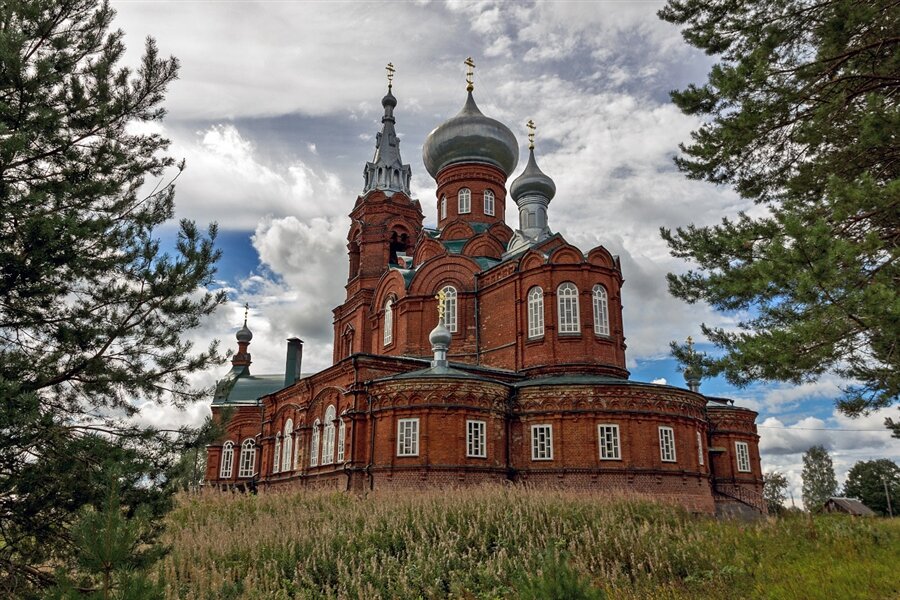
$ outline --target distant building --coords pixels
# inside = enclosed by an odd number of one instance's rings
[[[549,228],[548,207],[556,192],[555,182],[537,167],[532,135],[527,166],[506,188],[519,160],[519,144],[509,128],[478,110],[470,86],[463,110],[430,133],[423,148],[424,166],[437,183],[437,226],[425,228],[420,203],[410,195],[411,167],[401,161],[394,112],[397,102],[389,87],[373,160],[364,166],[364,189],[352,208],[347,248],[349,268],[345,302],[333,310],[334,342],[333,366],[301,378],[302,341],[289,339],[285,375],[251,376],[249,346],[252,335],[246,325],[237,333],[238,349],[231,372],[221,381],[211,407],[217,418],[232,407],[225,439],[209,447],[206,480],[210,486],[313,487],[353,490],[463,486],[492,482],[512,482],[526,486],[599,491],[626,490],[677,502],[696,512],[712,513],[725,506],[765,512],[755,412],[699,393],[699,379],[688,373],[691,390],[628,380],[620,290],[623,280],[619,259],[600,245],[585,254]],[[512,228],[504,221],[508,198],[518,206],[519,222]]]
[[[823,506],[822,511],[828,513],[842,513],[857,516],[876,516],[876,513],[866,506],[858,499],[838,497],[830,497]]]

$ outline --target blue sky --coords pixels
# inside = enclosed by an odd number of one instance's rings
[[[721,315],[702,305],[689,306],[667,295],[665,273],[685,271],[690,266],[670,256],[658,233],[658,227],[714,223],[741,210],[756,214],[763,210],[739,198],[732,190],[685,179],[671,161],[699,121],[681,114],[668,100],[668,91],[703,81],[714,60],[685,45],[677,29],[654,16],[661,2],[433,2],[353,3],[194,1],[178,2],[113,1],[128,47],[127,61],[135,65],[146,35],[155,37],[162,53],[175,55],[181,62],[180,79],[168,90],[166,121],[152,128],[172,140],[170,154],[188,163],[177,183],[176,216],[219,224],[222,254],[217,285],[227,287],[232,301],[190,336],[200,344],[217,337],[229,348],[241,322],[244,302],[250,302],[254,372],[277,372],[283,368],[283,339],[297,335],[305,340],[304,371],[326,368],[331,358],[331,309],[342,300],[347,268],[345,247],[351,207],[362,187],[362,167],[374,152],[374,134],[379,131],[386,62],[395,64],[396,117],[403,159],[412,165],[412,188],[430,223],[436,218],[435,186],[421,163],[421,145],[429,131],[459,110],[465,100],[463,59],[476,58],[475,97],[483,112],[506,123],[516,135],[525,156],[527,119],[537,122],[537,153],[542,169],[556,180],[558,192],[549,208],[550,227],[584,250],[602,244],[621,258],[624,275],[623,300],[629,364],[634,379],[685,385],[668,353],[668,342],[693,336],[705,350],[699,324],[734,328],[743,315]],[[764,467],[786,471],[799,498],[800,455],[812,444],[822,443],[831,450],[840,479],[857,459],[900,457],[900,443],[880,428],[887,411],[853,422],[835,413],[833,402],[843,382],[828,376],[800,386],[764,382],[739,391],[720,380],[705,381],[702,390],[758,410]],[[197,422],[209,409],[197,405],[184,414],[165,407],[148,407],[143,417],[152,423]],[[221,372],[198,377],[197,384],[210,385]],[[173,227],[159,232],[164,240],[173,238]]]

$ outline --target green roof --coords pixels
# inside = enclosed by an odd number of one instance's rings
[[[257,404],[259,398],[266,395],[284,388],[284,374],[251,375],[248,366],[234,366],[224,378],[217,382],[216,388],[212,404],[216,405],[235,404]]]

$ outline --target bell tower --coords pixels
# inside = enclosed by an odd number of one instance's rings
[[[370,336],[368,315],[376,286],[385,272],[391,268],[403,268],[421,231],[424,217],[419,201],[411,198],[410,188],[411,168],[402,162],[399,146],[400,142],[395,130],[394,110],[398,102],[392,93],[392,82],[395,70],[390,62],[387,66],[388,92],[382,99],[382,130],[376,134],[375,153],[373,159],[365,164],[363,171],[364,187],[350,215],[351,224],[348,236],[348,250],[349,268],[345,302],[334,310],[334,362],[368,347]]]

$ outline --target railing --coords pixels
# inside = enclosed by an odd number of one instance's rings
[[[737,484],[717,483],[713,485],[715,492],[739,501],[758,510],[763,514],[767,514],[767,505],[761,493],[746,487]]]

